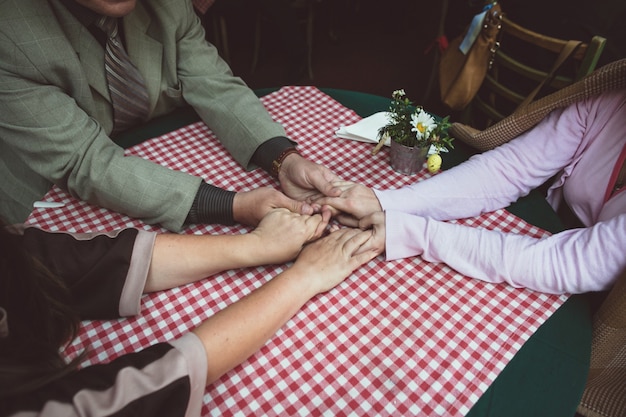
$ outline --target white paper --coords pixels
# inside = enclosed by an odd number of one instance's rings
[[[64,207],[65,203],[58,202],[40,201],[36,201],[32,204],[34,208],[55,208]]]
[[[378,143],[378,132],[380,128],[388,124],[389,122],[388,112],[378,112],[352,125],[340,127],[335,133],[338,137],[350,140],[372,143]],[[390,142],[388,138],[384,144],[389,147]]]
[[[379,129],[389,123],[389,112],[378,112],[352,125],[340,127],[335,133],[338,137],[350,140],[372,143],[378,143],[377,135]],[[437,152],[437,150],[433,144],[429,149],[427,156]],[[390,140],[388,137],[383,145],[390,146]],[[442,148],[439,152],[448,152],[448,149]]]
[[[486,15],[487,11],[485,10],[475,15],[473,19],[465,37],[462,42],[459,46],[459,48],[464,55],[466,55],[470,49],[480,33],[484,19]]]

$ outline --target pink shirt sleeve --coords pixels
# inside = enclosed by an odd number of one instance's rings
[[[573,159],[580,145],[584,128],[577,111],[559,111],[553,113],[533,130],[491,151],[471,157],[468,161],[426,180],[395,190],[374,190],[384,210],[391,210],[431,217],[438,220],[445,220],[472,217],[507,206],[543,183],[557,173]]]
[[[624,143],[624,122],[617,112],[624,112],[625,91],[587,100],[552,113],[537,126],[514,140],[491,151],[474,156],[464,163],[429,179],[395,190],[374,190],[386,214],[386,253],[388,260],[420,255],[427,261],[445,263],[464,275],[496,283],[503,283],[550,293],[576,293],[609,289],[616,276],[626,267],[626,208],[611,211],[611,216],[604,216],[602,199],[616,159]],[[573,174],[570,189],[580,189],[575,196],[579,201],[592,201],[581,218],[590,227],[562,232],[544,239],[473,228],[444,221],[472,217],[507,206],[557,174],[559,188],[579,166],[579,176]],[[614,198],[626,202],[626,192]],[[576,180],[584,181],[585,188],[575,184]]]
[[[507,283],[511,285],[548,293],[577,293],[606,290],[611,286],[615,278],[626,266],[626,239],[623,234],[626,229],[626,213],[606,221],[598,223],[592,227],[568,230],[543,239],[464,226],[394,211],[386,211],[386,252],[388,260],[420,255],[428,262],[442,262],[464,275],[494,283]]]

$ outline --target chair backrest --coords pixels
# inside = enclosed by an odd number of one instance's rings
[[[589,42],[580,42],[559,68],[554,68],[554,63],[564,57],[562,53],[570,41],[547,36],[525,28],[514,22],[505,15],[502,21],[499,44],[492,66],[484,80],[480,90],[471,103],[464,111],[461,117],[463,122],[479,129],[483,129],[509,115],[518,108],[533,91],[541,85],[534,98],[539,98],[571,84],[593,71],[606,44],[606,39],[600,36],[593,36]]]

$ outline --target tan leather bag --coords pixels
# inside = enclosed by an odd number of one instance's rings
[[[501,27],[502,11],[499,3],[495,2],[486,13],[479,33],[466,55],[463,53],[460,47],[467,34],[472,29],[471,24],[464,34],[452,40],[447,48],[442,54],[439,66],[439,77],[441,101],[453,110],[461,110],[469,104],[476,94],[482,83],[491,64],[498,46],[497,38]]]

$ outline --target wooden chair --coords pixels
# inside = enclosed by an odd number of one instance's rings
[[[589,42],[571,41],[547,36],[525,28],[514,22],[505,15],[503,17],[498,46],[493,63],[478,93],[470,104],[461,114],[462,122],[479,129],[483,129],[511,114],[523,103],[527,104],[529,98],[539,98],[571,84],[594,70],[606,43],[606,39],[600,36],[593,36]],[[574,47],[573,52],[569,55],[562,53],[569,47]],[[559,66],[554,64],[561,60],[565,61]]]

